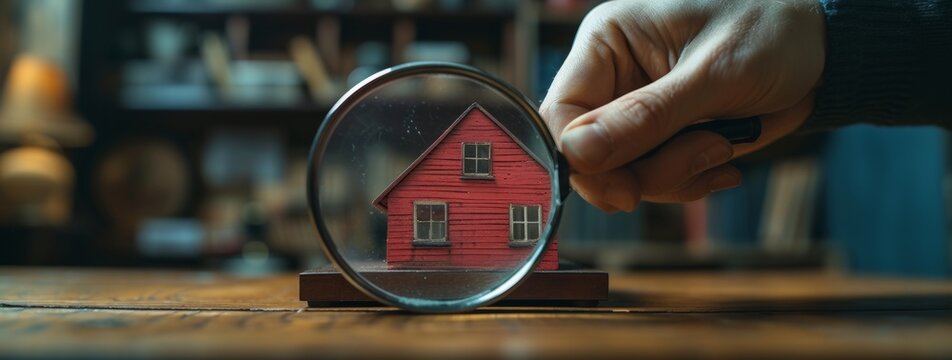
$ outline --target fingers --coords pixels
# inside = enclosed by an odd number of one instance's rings
[[[554,138],[559,139],[563,128],[573,119],[611,100],[613,93],[613,80],[615,76],[612,56],[596,49],[598,44],[587,43],[574,45],[566,60],[554,79],[546,96],[540,108],[540,113],[547,123]]]
[[[698,88],[690,76],[673,71],[655,82],[628,93],[609,103],[572,120],[566,127],[561,136],[562,149],[573,169],[581,174],[594,174],[618,167],[635,159],[665,141],[681,128],[704,117],[702,99]]]
[[[677,191],[690,182],[695,181],[698,175],[727,162],[733,156],[733,148],[726,139],[712,132],[700,131],[678,136],[663,146],[653,155],[638,161],[604,173],[594,174],[573,174],[571,178],[573,187],[583,198],[606,211],[632,211],[641,200],[642,196],[656,196]]]
[[[554,79],[540,108],[540,113],[547,123],[551,134],[558,142],[565,126],[578,117],[612,101],[617,95],[632,90],[649,82],[641,71],[637,71],[637,65],[629,54],[626,35],[616,26],[607,26],[608,18],[598,16],[599,10],[605,8],[604,4],[591,12],[583,22],[570,52]]]
[[[644,201],[663,203],[680,203],[694,201],[703,198],[712,193],[732,188],[740,185],[742,181],[742,174],[738,169],[729,164],[725,164],[716,167],[701,174],[692,179],[675,191],[662,194],[652,195],[645,195],[643,198]]]
[[[573,188],[583,199],[602,210],[611,213],[619,211],[619,210],[629,212],[634,210],[640,201],[641,191],[633,173],[627,169],[621,168],[601,174],[591,175],[572,174],[569,179]]]
[[[732,158],[761,148],[794,131],[801,126],[810,113],[813,105],[813,94],[790,108],[762,116],[762,134],[760,139],[752,144],[731,145],[722,137],[714,133],[699,131],[677,136],[664,145],[653,155],[605,173],[595,174],[572,174],[573,186],[585,199],[606,211],[631,211],[640,201],[659,202],[682,202],[698,200],[713,192],[738,186],[741,181],[741,173],[726,163]],[[617,187],[629,185],[627,193]],[[609,184],[615,184],[611,191],[607,191]]]
[[[812,93],[790,108],[760,116],[762,129],[760,138],[754,143],[737,145],[735,156],[740,156],[757,150],[795,131],[802,125],[812,112],[814,104],[814,93]]]
[[[733,156],[733,147],[727,139],[713,132],[697,131],[676,137],[661,147],[658,152],[651,156],[630,164],[628,167],[632,170],[641,188],[642,194],[647,195],[657,195],[674,191],[701,173],[720,165],[727,163]]]
[[[619,211],[632,212],[641,201],[664,203],[677,203],[693,201],[703,198],[712,193],[732,188],[740,185],[742,181],[742,174],[738,169],[729,164],[721,164],[692,177],[676,188],[664,193],[642,195],[638,182],[630,170],[620,168],[606,173],[595,175],[573,174],[570,178],[572,186],[583,199],[605,212],[613,213]]]

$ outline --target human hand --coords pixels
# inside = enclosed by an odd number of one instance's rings
[[[697,200],[712,192],[740,185],[741,173],[727,161],[760,148],[797,129],[812,112],[815,89],[820,81],[825,55],[825,22],[817,0],[739,1],[695,0],[663,1],[641,0],[608,2],[592,10],[582,22],[571,51],[554,80],[540,110],[573,171],[569,182],[584,199],[605,211],[632,211],[640,201],[677,202]],[[732,146],[726,139],[710,132],[692,132],[664,142],[685,126],[708,119],[756,116],[762,119],[762,135],[756,143]],[[641,155],[663,143],[655,154],[641,159]]]

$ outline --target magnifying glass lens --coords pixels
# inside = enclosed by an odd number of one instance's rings
[[[430,311],[463,310],[494,301],[526,275],[525,267],[534,264],[534,269],[553,270],[559,266],[553,228],[557,220],[558,197],[555,152],[537,114],[521,99],[500,90],[498,84],[462,73],[439,71],[410,71],[400,74],[378,74],[347,94],[328,116],[319,133],[312,151],[309,185],[313,212],[326,249],[340,270],[363,291],[381,301],[415,310]]]

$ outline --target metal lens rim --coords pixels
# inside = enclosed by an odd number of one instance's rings
[[[530,101],[508,84],[478,69],[460,64],[441,62],[413,62],[385,69],[369,77],[343,95],[327,114],[316,135],[309,154],[307,176],[307,195],[311,216],[319,232],[322,247],[335,266],[350,283],[369,297],[382,303],[411,311],[437,313],[463,312],[491,304],[503,298],[524,281],[541,260],[545,250],[551,245],[561,215],[563,192],[565,177],[559,175],[566,171],[554,141],[540,115]],[[319,196],[320,181],[317,173],[333,132],[349,111],[365,96],[381,86],[400,79],[416,75],[436,75],[440,74],[464,77],[490,87],[503,95],[527,115],[544,141],[552,163],[549,169],[552,188],[552,201],[545,231],[526,261],[497,286],[465,298],[446,300],[439,300],[415,298],[395,294],[380,287],[368,280],[351,266],[335,244],[321,215]]]

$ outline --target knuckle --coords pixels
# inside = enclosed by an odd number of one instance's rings
[[[543,103],[539,110],[539,114],[547,126],[551,133],[556,134],[560,132],[560,124],[557,123],[555,114],[554,105],[550,102],[548,103]]]
[[[705,60],[705,66],[707,70],[706,74],[709,80],[727,80],[733,78],[732,74],[742,69],[745,65],[737,55],[737,49],[736,42],[729,39],[726,39],[712,46]]]
[[[706,193],[695,191],[680,191],[672,193],[672,200],[676,202],[683,203],[695,201],[705,197]]]
[[[708,193],[703,182],[698,180],[699,178],[696,176],[687,178],[682,181],[673,181],[671,180],[665,181],[665,184],[652,189],[652,193],[644,192],[645,196],[661,202],[680,203],[695,201],[705,197]]]
[[[656,172],[657,167],[656,166],[652,159],[642,159],[634,162],[628,165],[635,180],[634,180],[640,187],[640,193],[646,196],[655,196],[661,194],[666,190],[663,185],[663,175]]]
[[[699,181],[695,181],[687,186],[666,193],[664,196],[668,198],[671,202],[684,203],[698,200],[705,197],[708,193]]]
[[[619,1],[606,1],[596,6],[585,15],[580,24],[579,29],[579,38],[588,41],[594,41],[608,34],[617,33],[620,28],[625,24],[631,24],[636,20],[640,20],[650,8],[650,1]]]
[[[620,120],[618,122],[622,128],[616,131],[625,136],[624,141],[632,141],[636,138],[641,139],[647,138],[661,141],[667,137],[668,127],[668,111],[662,96],[646,91],[640,93],[636,96],[627,96],[620,98],[613,110]]]
[[[583,19],[582,23],[583,25],[601,22],[602,21],[615,15],[615,9],[618,3],[614,1],[608,1],[597,5],[588,12]]]
[[[657,196],[663,194],[665,189],[656,181],[652,178],[648,177],[639,178],[642,182],[642,194],[646,196]]]

